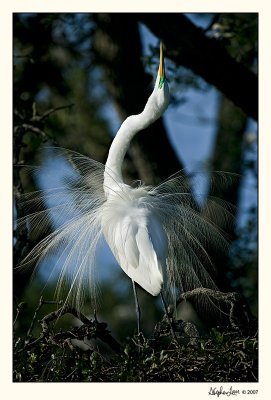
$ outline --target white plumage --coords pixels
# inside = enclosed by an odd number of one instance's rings
[[[105,168],[104,183],[104,189],[107,199],[107,203],[102,221],[104,235],[114,255],[125,273],[147,291],[154,296],[160,293],[163,281],[163,271],[165,267],[167,248],[167,238],[158,216],[146,206],[147,191],[142,188],[134,189],[124,184],[121,169],[123,160],[133,136],[139,131],[147,127],[161,116],[169,104],[169,91],[165,76],[162,44],[160,50],[160,63],[154,89],[141,114],[129,116],[122,124],[111,146]]]
[[[147,200],[148,192],[143,188],[133,189],[126,185],[122,185],[120,190],[118,190],[108,197],[104,210],[102,220],[102,229],[105,237],[115,257],[126,274],[148,292],[154,296],[159,295],[163,281],[163,271],[165,267],[167,247],[167,238],[158,216],[148,208],[148,204]]]
[[[80,308],[86,297],[91,296],[95,308],[95,287],[96,255],[97,245],[104,236],[116,259],[125,273],[153,296],[158,295],[162,289],[174,296],[176,290],[181,291],[202,287],[216,288],[208,272],[212,265],[208,252],[208,247],[224,252],[228,246],[222,230],[213,223],[218,219],[228,223],[231,219],[231,208],[221,200],[210,197],[204,204],[209,218],[203,217],[195,200],[198,195],[192,194],[186,175],[180,172],[171,177],[156,187],[140,185],[134,189],[124,183],[121,171],[123,160],[133,136],[139,131],[149,125],[162,115],[169,103],[169,91],[165,77],[163,56],[161,47],[159,69],[154,89],[141,114],[130,116],[122,124],[111,146],[105,166],[80,154],[62,149],[52,149],[51,153],[56,159],[63,158],[73,169],[73,174],[64,178],[59,188],[25,195],[23,203],[27,215],[19,220],[18,225],[37,227],[41,230],[45,230],[48,223],[48,214],[46,210],[34,211],[41,203],[47,205],[50,215],[54,214],[55,231],[46,236],[25,258],[21,263],[22,267],[34,263],[39,266],[51,254],[57,255],[57,261],[53,268],[60,270],[57,285],[57,295]],[[223,173],[217,173],[215,183],[219,185],[230,181],[232,177]],[[66,219],[63,224],[64,214]]]

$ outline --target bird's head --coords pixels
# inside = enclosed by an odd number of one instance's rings
[[[156,100],[157,106],[161,108],[161,112],[162,114],[167,107],[169,103],[169,89],[166,78],[165,71],[164,58],[163,49],[163,45],[161,41],[160,46],[160,60],[158,72],[155,85],[154,92]]]
[[[148,100],[143,111],[140,115],[140,128],[142,129],[148,126],[160,117],[164,112],[168,106],[170,97],[169,92],[169,88],[166,80],[163,50],[163,46],[161,42],[160,47],[160,59],[158,71],[156,80],[155,85],[153,91]],[[129,124],[131,124],[131,119],[132,118],[128,117]],[[138,118],[136,122],[138,125]]]

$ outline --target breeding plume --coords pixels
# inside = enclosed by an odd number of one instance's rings
[[[191,194],[191,186],[186,174],[180,171],[154,188],[141,183],[136,187],[131,187],[124,182],[122,171],[122,163],[131,141],[137,133],[151,124],[164,113],[169,103],[169,91],[166,79],[162,44],[160,50],[160,62],[154,88],[141,114],[129,116],[121,125],[110,148],[107,161],[105,165],[74,152],[58,148],[47,149],[46,157],[61,158],[73,170],[62,179],[61,187],[25,195],[23,206],[27,209],[27,215],[18,222],[44,231],[50,217],[55,230],[50,233],[26,256],[21,265],[35,264],[39,265],[54,254],[52,274],[58,274],[57,295],[80,308],[86,296],[91,296],[95,308],[95,275],[98,268],[96,257],[98,245],[105,239],[113,254],[123,271],[135,282],[153,296],[157,296],[162,290],[174,299],[176,293],[200,287],[216,288],[208,272],[212,266],[212,262],[208,254],[208,248],[224,251],[227,246],[227,242],[222,231],[214,222],[218,219],[228,221],[231,214],[230,209],[221,200],[213,198],[204,199],[204,206],[209,218],[203,217],[200,208],[200,194],[195,193]],[[225,174],[217,173],[217,181],[220,185],[225,179]],[[39,207],[41,203],[49,209],[32,212],[35,206]]]

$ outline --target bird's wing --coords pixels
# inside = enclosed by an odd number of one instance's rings
[[[166,257],[166,235],[164,234],[162,226],[156,216],[151,213],[148,209],[144,208],[135,207],[124,210],[117,211],[104,224],[103,232],[108,243],[115,257],[126,274],[148,292],[154,296],[159,295],[163,281],[163,269]]]

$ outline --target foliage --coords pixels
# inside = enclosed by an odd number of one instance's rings
[[[76,316],[85,322],[80,325],[70,326],[64,330],[57,331],[54,325],[50,323],[60,316],[59,312],[53,312],[44,317],[40,322],[42,329],[40,336],[36,338],[32,337],[30,332],[27,338],[15,336],[14,371],[14,381],[23,382],[253,382],[257,381],[257,337],[253,323],[242,331],[230,327],[221,327],[213,328],[207,337],[191,337],[183,332],[176,334],[173,339],[167,326],[166,334],[157,326],[152,337],[147,340],[142,334],[129,337],[120,345],[115,340],[107,329],[106,324],[95,320],[88,320],[83,315]],[[65,310],[69,312],[76,314],[75,310]]]
[[[95,154],[96,158],[102,161],[105,156],[107,148],[110,142],[108,125],[101,112],[106,102],[106,97],[100,82],[99,71],[95,68],[90,49],[89,35],[91,35],[91,27],[88,15],[76,14],[14,14],[14,108],[16,115],[26,109],[31,113],[31,106],[35,104],[37,114],[42,115],[48,110],[69,105],[74,105],[65,112],[56,113],[46,120],[47,135],[50,139],[67,148],[72,148],[83,153]]]

